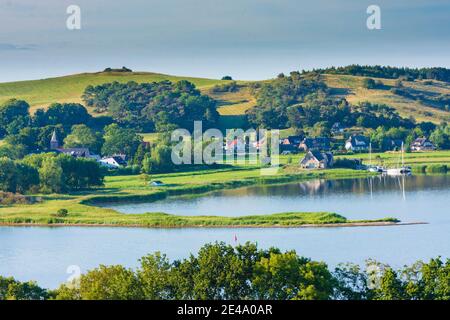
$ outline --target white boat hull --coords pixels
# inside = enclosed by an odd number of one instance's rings
[[[411,173],[411,169],[406,167],[401,167],[403,168],[399,168],[387,169],[386,174],[389,175],[410,175]]]

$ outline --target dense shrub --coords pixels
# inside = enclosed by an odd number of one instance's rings
[[[427,173],[445,173],[449,170],[448,169],[447,165],[443,164],[429,164],[431,165],[427,165],[426,170]]]
[[[59,208],[56,214],[57,217],[67,217],[68,215],[68,210],[63,208],[60,209]]]
[[[14,193],[10,192],[6,192],[0,191],[0,205],[4,205],[21,204],[31,204],[35,202],[37,201],[32,197],[28,197],[21,194]]]
[[[334,162],[333,167],[338,168],[339,168],[358,169],[361,165],[362,161],[361,161],[357,159],[339,158],[341,159],[336,159]]]
[[[216,85],[211,89],[213,93],[220,93],[231,92],[235,92],[239,90],[239,87],[235,81],[233,81],[228,83]]]

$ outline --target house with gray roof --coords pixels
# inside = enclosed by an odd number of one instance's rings
[[[330,152],[322,152],[316,151],[312,150],[314,151],[308,151],[304,158],[300,161],[300,166],[305,169],[323,169],[330,168],[333,166],[334,162],[334,158],[332,153]]]

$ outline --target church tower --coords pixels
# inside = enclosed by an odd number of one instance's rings
[[[52,136],[50,142],[50,148],[51,150],[55,150],[59,148],[59,142],[57,138],[56,131],[55,129],[52,134]]]

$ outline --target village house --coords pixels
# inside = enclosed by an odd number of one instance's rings
[[[121,167],[125,167],[127,166],[127,162],[125,161],[124,157],[119,155],[114,155],[116,156],[107,157],[100,159],[99,162],[101,165],[111,169],[116,169]]]
[[[333,166],[334,162],[334,158],[332,153],[330,152],[308,151],[304,158],[300,161],[300,166],[305,169],[323,169],[330,168]]]
[[[289,137],[280,140],[280,144],[283,145],[289,145],[294,147],[298,147],[301,142],[302,142],[303,138],[302,136],[287,136]]]
[[[369,140],[367,137],[360,135],[353,135],[346,141],[345,148],[347,151],[360,152],[368,151],[369,147]]]
[[[331,132],[333,135],[337,134],[342,133],[344,132],[344,128],[341,124],[340,122],[337,122],[333,124],[331,128]]]
[[[418,138],[414,141],[412,142],[411,147],[411,151],[432,151],[436,150],[436,148],[434,144],[426,138],[422,137],[424,138]]]
[[[396,151],[400,151],[404,143],[403,140],[397,139],[388,139],[384,142],[383,149],[385,150]]]
[[[306,138],[300,143],[299,148],[300,150],[307,151],[313,150],[318,151],[328,151],[332,148],[331,147],[330,139],[325,137],[318,137],[314,138]]]
[[[56,130],[54,130],[50,141],[50,149],[55,152],[64,154],[69,155],[76,158],[89,158],[99,160],[100,158],[99,156],[92,153],[90,151],[88,148],[80,147],[82,148],[62,148],[57,137]]]
[[[289,136],[289,137],[282,139],[280,139],[280,152],[283,153],[293,153],[298,151],[298,148],[303,138],[300,136]]]

